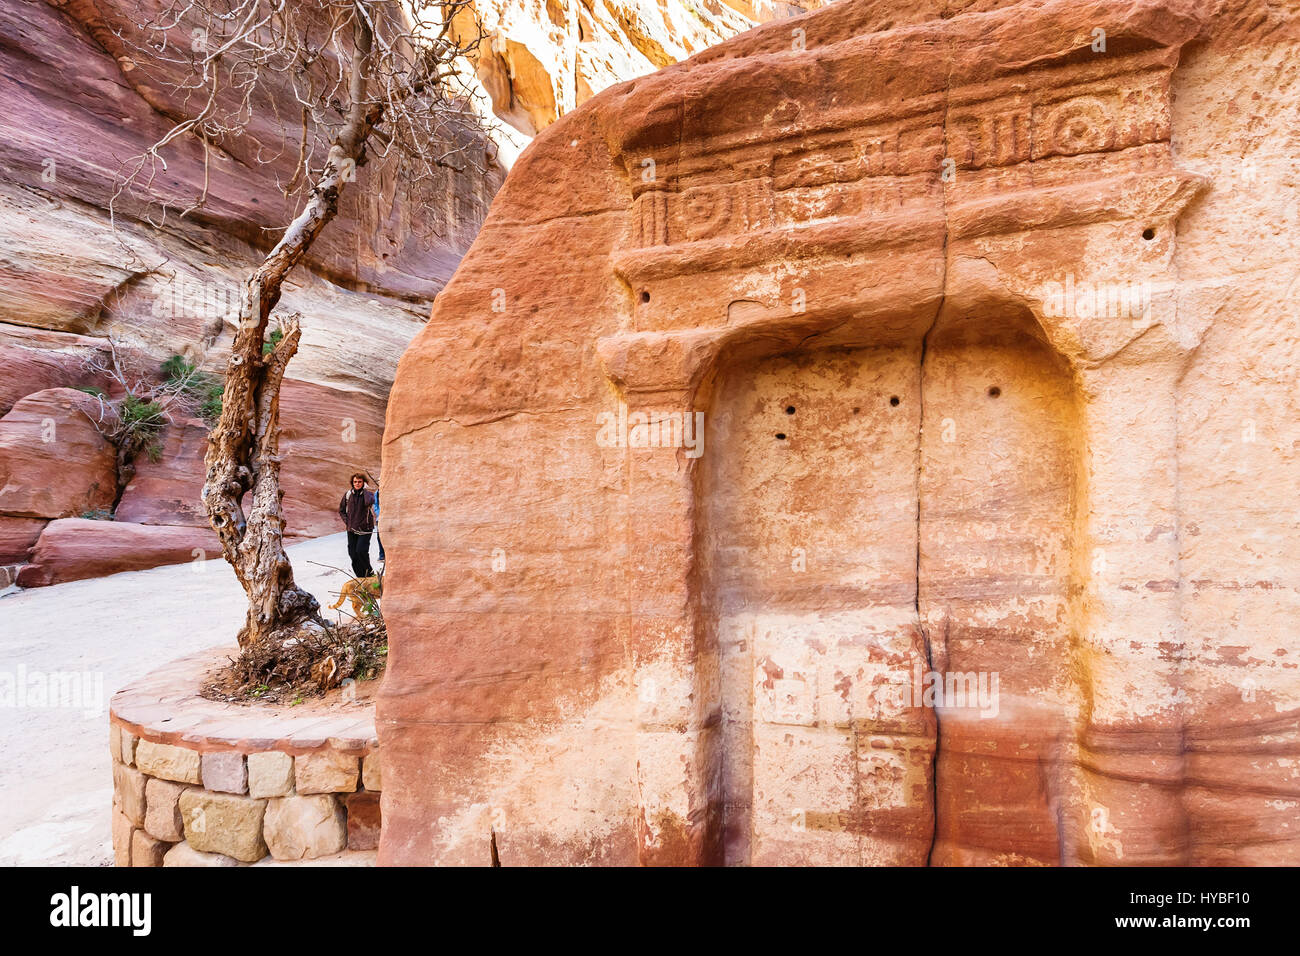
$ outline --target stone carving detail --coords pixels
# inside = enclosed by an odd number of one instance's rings
[[[682,221],[682,228],[688,238],[694,240],[709,238],[724,231],[731,221],[733,207],[732,198],[733,186],[724,185],[702,187],[690,190],[678,198],[675,204]]]
[[[954,90],[948,116],[933,112],[891,124],[870,124],[835,133],[832,138],[814,135],[768,143],[759,159],[753,159],[754,147],[701,151],[709,160],[689,159],[660,163],[657,183],[637,185],[632,236],[638,248],[680,244],[812,223],[832,218],[882,215],[933,197],[942,184],[943,161],[950,158],[957,168],[969,171],[1010,167],[1054,158],[1123,150],[1168,140],[1167,72],[1146,53],[1107,63],[1108,76],[1098,76],[1095,68],[1076,70],[1066,84],[1055,76],[1030,98],[1018,87],[1014,90]]]

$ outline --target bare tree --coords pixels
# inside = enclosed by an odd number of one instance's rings
[[[309,619],[323,623],[316,598],[296,585],[284,547],[279,472],[279,393],[287,365],[298,348],[301,330],[298,316],[281,317],[279,342],[266,343],[268,324],[283,283],[338,211],[339,197],[361,167],[376,160],[394,163],[410,196],[419,196],[420,185],[479,164],[483,149],[482,127],[457,60],[476,49],[483,30],[466,30],[466,21],[477,24],[469,0],[386,2],[382,0],[163,0],[162,8],[139,24],[109,30],[119,55],[150,77],[150,85],[168,89],[166,108],[176,125],[128,169],[114,199],[150,199],[153,179],[166,169],[168,148],[188,139],[201,142],[206,165],[202,192],[179,210],[182,216],[198,215],[209,198],[206,158],[212,149],[248,148],[238,141],[255,117],[277,111],[287,89],[300,113],[279,148],[296,153],[293,176],[279,185],[301,206],[266,256],[244,281],[238,323],[227,366],[220,418],[209,438],[203,501],[224,551],[250,601],[246,621],[238,637],[241,647],[294,633]],[[260,154],[257,161],[270,164],[281,156]],[[176,205],[154,203],[165,217]]]

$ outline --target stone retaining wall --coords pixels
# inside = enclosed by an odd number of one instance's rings
[[[221,648],[177,661],[115,695],[110,710],[110,748],[113,759],[112,837],[116,866],[373,865],[379,840],[381,772],[371,703],[348,695],[291,706],[249,706],[212,702],[196,695],[203,679],[228,653]]]

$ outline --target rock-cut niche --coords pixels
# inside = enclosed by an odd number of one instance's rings
[[[722,366],[715,381],[700,483],[704,622],[718,665],[720,730],[710,758],[719,787],[715,799],[726,863],[881,864],[1055,862],[1061,857],[1061,803],[1070,725],[1079,701],[1072,663],[1076,610],[1070,603],[1077,560],[1071,549],[1081,497],[1078,404],[1073,378],[1030,316],[1005,308],[943,315],[923,339],[771,356]]]

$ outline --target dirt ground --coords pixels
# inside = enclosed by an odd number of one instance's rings
[[[39,686],[43,676],[61,675],[67,706],[54,706],[9,694],[0,706],[0,865],[111,865],[110,816],[112,790],[108,734],[108,704],[114,692],[158,666],[179,657],[229,641],[232,651],[244,611],[244,596],[230,568],[218,557],[198,565],[184,564],[35,589],[0,592],[0,675],[8,674],[27,687]],[[297,580],[325,604],[331,603],[350,574],[324,567],[348,568],[345,534],[337,534],[289,546]]]

